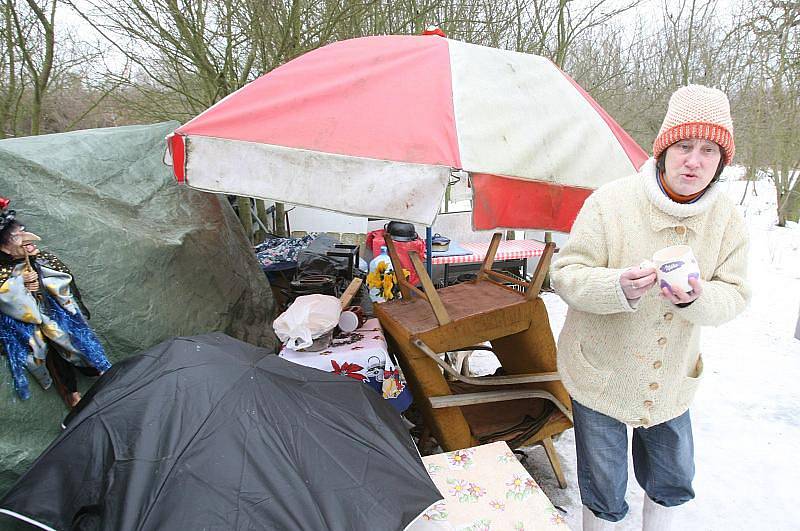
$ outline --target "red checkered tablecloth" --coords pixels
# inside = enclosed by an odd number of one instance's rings
[[[545,247],[544,243],[532,240],[506,240],[500,242],[495,258],[496,261],[520,259],[541,256]],[[460,243],[458,244],[465,249],[474,253],[470,255],[455,256],[435,257],[431,260],[433,264],[444,264],[477,263],[482,262],[489,248],[490,242],[482,243],[476,243]]]

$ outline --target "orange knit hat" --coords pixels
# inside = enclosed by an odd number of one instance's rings
[[[728,98],[722,91],[700,85],[688,85],[675,91],[669,101],[668,109],[662,125],[653,145],[653,153],[656,160],[663,151],[676,142],[687,139],[703,139],[715,142],[722,149],[724,164],[729,164],[735,153],[733,126]]]

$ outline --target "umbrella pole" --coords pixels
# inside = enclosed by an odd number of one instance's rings
[[[432,227],[426,227],[426,269],[429,277],[432,278]]]

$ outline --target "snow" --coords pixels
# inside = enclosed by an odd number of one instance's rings
[[[677,509],[675,530],[779,530],[800,529],[800,518],[793,510],[797,505],[796,489],[800,482],[800,468],[797,457],[800,443],[800,341],[793,337],[800,307],[800,227],[796,224],[783,228],[775,226],[775,192],[770,182],[757,182],[757,195],[752,194],[752,182],[741,207],[750,231],[749,279],[753,290],[752,302],[742,315],[719,328],[704,328],[701,343],[705,367],[705,376],[690,410],[694,429],[696,474],[694,485],[696,499]],[[558,487],[542,447],[526,448],[526,466],[554,504],[565,510],[571,529],[581,530],[581,507],[575,468],[574,431],[569,429],[555,443],[568,483],[566,490]],[[642,491],[633,477],[632,463],[629,463],[628,501],[631,512],[614,528],[621,531],[641,529]],[[567,306],[558,296],[545,292],[544,297],[555,336],[561,331]],[[474,371],[483,374],[493,371],[498,364],[492,355],[476,353],[469,361]],[[737,203],[742,199],[745,182],[728,180],[722,184]]]

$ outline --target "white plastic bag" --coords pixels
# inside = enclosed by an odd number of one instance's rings
[[[298,350],[311,346],[314,339],[330,331],[337,325],[341,311],[341,304],[339,299],[328,295],[314,294],[299,297],[290,305],[288,309],[274,320],[273,327],[278,337],[289,349]]]

